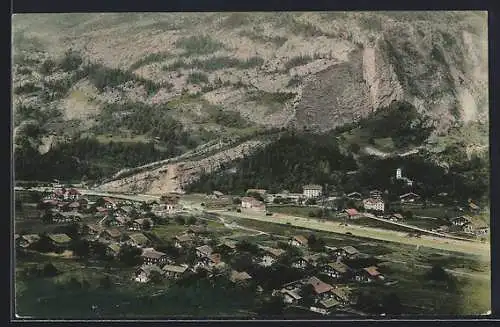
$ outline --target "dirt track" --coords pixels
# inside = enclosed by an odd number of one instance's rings
[[[368,227],[351,225],[347,226],[342,226],[337,222],[321,222],[315,219],[311,219],[280,214],[275,214],[272,216],[265,216],[260,214],[244,213],[235,213],[215,211],[210,211],[234,218],[245,218],[281,224],[288,224],[293,226],[317,230],[344,234],[348,232],[355,236],[370,238],[379,240],[399,243],[418,246],[422,246],[454,252],[460,252],[475,255],[486,261],[490,262],[490,243],[471,242],[428,236],[421,236],[420,238],[408,237],[407,233]]]

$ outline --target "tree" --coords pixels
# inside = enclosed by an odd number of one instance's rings
[[[282,316],[284,311],[285,307],[282,296],[274,296],[269,300],[265,300],[262,304],[257,310],[259,314],[260,315],[265,317],[268,316]]]
[[[51,263],[48,263],[44,265],[42,273],[44,277],[54,277],[58,275],[59,273],[59,272],[55,266]]]
[[[317,203],[316,199],[310,198],[306,200],[305,204],[308,205],[316,205]]]
[[[150,282],[154,284],[160,284],[163,282],[163,278],[162,274],[159,271],[153,270],[150,273],[149,278]]]
[[[72,250],[75,255],[81,258],[88,258],[90,254],[90,245],[88,241],[84,240],[74,240],[76,241],[72,241],[70,246],[70,250]]]
[[[238,198],[234,198],[233,200],[233,204],[236,205],[240,205],[241,203],[241,199],[237,197]]]
[[[110,277],[108,276],[104,276],[104,277],[100,279],[99,284],[100,287],[104,289],[109,289],[111,288],[113,284]]]
[[[53,221],[53,216],[51,212],[47,211],[46,210],[41,219],[43,223],[48,224],[52,223]]]
[[[309,307],[313,304],[314,304],[315,291],[313,285],[309,284],[305,284],[300,290],[300,295],[302,298],[302,303],[304,306]]]
[[[119,261],[128,266],[136,266],[141,264],[142,260],[141,255],[142,251],[139,249],[129,245],[124,245],[126,246],[122,246],[118,254],[118,257]]]
[[[189,216],[186,220],[186,225],[193,225],[197,223],[197,221],[196,217],[192,216]]]
[[[450,277],[448,273],[444,270],[444,268],[438,265],[433,265],[429,272],[428,272],[426,276],[429,280],[441,282],[442,281],[447,281]]]
[[[143,222],[142,226],[143,230],[150,230],[151,228],[151,222],[147,219],[146,218]]]
[[[399,297],[394,293],[390,293],[390,294],[385,295],[382,300],[382,309],[384,313],[391,315],[400,315],[403,311],[403,306]]]
[[[349,147],[349,151],[355,154],[358,154],[360,150],[360,145],[356,143],[351,143]]]
[[[236,243],[236,248],[238,252],[247,252],[255,255],[260,253],[260,250],[258,246],[254,243],[250,242],[246,240],[243,240]]]

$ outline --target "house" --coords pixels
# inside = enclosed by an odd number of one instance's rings
[[[130,215],[135,209],[132,206],[128,205],[124,205],[126,206],[122,206],[117,210],[117,214],[118,213],[126,215]]]
[[[310,310],[324,315],[328,315],[334,308],[339,306],[340,302],[333,297],[330,297],[323,300],[321,300],[310,307]]]
[[[65,200],[76,201],[80,198],[81,194],[79,191],[73,188],[72,188],[68,190],[67,190],[64,195]]]
[[[267,193],[267,190],[263,189],[248,189],[246,192],[246,194],[259,194],[264,197]]]
[[[26,234],[28,235],[23,235],[19,237],[18,238],[16,241],[16,245],[22,248],[27,248],[33,244],[39,241],[41,237],[37,234]]]
[[[67,205],[67,209],[75,211],[77,211],[81,208],[81,204],[79,202],[75,201],[73,202],[72,202]]]
[[[213,195],[217,198],[219,198],[225,195],[221,192],[219,191],[213,191]]]
[[[109,241],[118,241],[121,239],[122,235],[122,234],[119,230],[115,228],[111,228],[111,229],[104,230],[100,235],[99,238]]]
[[[350,219],[355,218],[359,216],[360,214],[356,209],[352,208],[349,208],[344,210],[346,214],[347,214]]]
[[[202,245],[204,246],[197,247],[196,250],[196,254],[198,258],[208,257],[213,253],[213,249],[208,245]]]
[[[283,302],[287,304],[297,304],[302,298],[299,294],[299,290],[290,290],[285,288],[280,291],[283,297]]]
[[[351,271],[350,267],[343,263],[338,261],[339,262],[333,262],[329,263],[321,268],[320,272],[332,278],[339,279],[348,277]]]
[[[78,200],[77,200],[80,205],[80,208],[85,209],[89,207],[90,203],[88,199],[80,197]]]
[[[211,253],[210,255],[206,256],[199,256],[194,268],[197,269],[199,268],[210,269],[214,267],[222,266],[224,264],[221,259],[221,255],[218,253]]]
[[[56,199],[45,199],[41,202],[47,206],[52,207],[58,207],[60,205],[60,201]]]
[[[412,192],[404,194],[399,197],[402,204],[403,203],[413,203],[419,201],[420,197],[419,195]]]
[[[97,236],[102,232],[102,228],[99,226],[95,224],[84,224],[81,229],[81,233],[84,235],[93,236]]]
[[[358,192],[354,192],[347,194],[347,198],[353,200],[361,201],[362,199],[362,194]]]
[[[118,207],[118,202],[115,200],[107,197],[103,197],[105,198],[102,198],[104,202],[104,208],[109,209],[117,209]]]
[[[304,269],[308,267],[309,262],[303,257],[297,257],[292,260],[292,264],[290,265],[294,268],[299,269]]]
[[[137,269],[135,273],[134,280],[137,282],[145,283],[150,281],[151,274],[154,272],[158,273],[159,275],[163,276],[164,273],[162,269],[155,265],[144,265]]]
[[[153,248],[145,248],[142,253],[141,256],[143,258],[143,262],[146,264],[165,264],[167,261],[167,256],[165,253],[157,251]]]
[[[383,192],[379,190],[373,190],[369,192],[370,196],[370,198],[377,199],[381,200],[383,195]]]
[[[470,210],[473,211],[479,211],[480,209],[481,208],[472,202],[470,200],[468,204]]]
[[[461,227],[467,224],[470,224],[471,222],[471,218],[466,216],[460,216],[462,217],[458,217],[452,220],[452,224],[453,226],[457,226]]]
[[[314,254],[305,255],[303,258],[307,261],[307,263],[310,265],[314,267],[316,267],[321,259],[326,259],[327,257],[327,255],[323,253],[316,253]]]
[[[142,219],[137,219],[133,221],[132,226],[132,230],[137,230],[135,231],[143,230],[145,225],[148,225],[149,223],[149,228],[151,228],[153,227],[153,223],[152,219],[148,218],[140,218]]]
[[[394,221],[400,221],[404,219],[405,218],[401,215],[403,214],[396,213],[391,215],[390,214],[389,220]]]
[[[110,243],[112,244],[108,244],[108,245],[106,248],[106,254],[109,256],[113,257],[117,257],[119,253],[121,248],[119,244],[117,243]]]
[[[380,200],[382,199],[370,198],[368,198],[363,200],[363,205],[365,209],[366,210],[379,211],[383,212],[384,210],[384,201]]]
[[[160,199],[161,203],[163,203],[167,212],[173,212],[179,209],[181,209],[179,203],[180,198],[179,195],[170,193],[172,194],[167,194],[162,196]]]
[[[217,246],[225,253],[234,253],[236,250],[236,243],[233,241],[227,240]]]
[[[55,223],[68,223],[72,222],[81,221],[83,215],[77,212],[58,212],[53,215],[53,217],[52,221]]]
[[[188,246],[194,242],[195,238],[193,234],[182,234],[174,237],[174,246],[177,248],[182,248]]]
[[[126,243],[133,246],[141,248],[148,246],[150,243],[150,241],[144,234],[140,233],[129,234],[127,242]]]
[[[253,278],[246,272],[244,270],[243,272],[239,272],[235,270],[232,270],[229,278],[231,282],[236,283],[243,283],[247,282]]]
[[[131,219],[127,217],[122,215],[117,214],[117,215],[114,216],[114,219],[112,223],[116,226],[123,226],[127,224],[130,220]]]
[[[285,253],[286,252],[282,249],[267,247],[263,246],[259,246],[263,251],[264,253],[259,264],[262,266],[270,266],[277,261],[277,260],[281,255]]]
[[[288,244],[293,246],[304,247],[308,245],[308,240],[305,236],[301,235],[296,235],[289,239],[289,240]]]
[[[383,275],[379,272],[377,267],[373,266],[371,266],[362,269],[356,272],[355,276],[355,280],[359,282],[364,282],[369,283],[378,280],[382,280],[384,279]]]
[[[308,284],[312,285],[314,289],[314,293],[318,296],[321,296],[322,294],[330,292],[334,287],[331,285],[322,281],[318,278],[314,276],[310,277],[307,281],[307,285]]]
[[[241,200],[241,207],[247,209],[251,209],[257,211],[265,211],[266,207],[264,203],[252,197],[243,197]]]
[[[162,271],[163,271],[165,277],[173,279],[177,279],[181,277],[187,270],[188,266],[179,266],[166,264],[162,267]]]
[[[196,235],[204,234],[208,232],[208,230],[207,226],[201,225],[192,225],[194,226],[190,226],[186,232],[186,233]]]
[[[342,257],[345,257],[351,259],[355,258],[360,254],[359,250],[358,250],[352,246],[345,246],[338,250],[338,254]]]
[[[340,304],[345,305],[350,304],[350,289],[347,287],[334,287],[330,292],[333,296]]]
[[[72,240],[67,234],[66,234],[60,233],[62,234],[49,234],[48,237],[52,244],[57,247],[60,248],[67,248]]]
[[[482,227],[478,227],[474,230],[474,234],[478,236],[483,236],[488,234],[489,232],[489,227],[485,226],[480,226]]]
[[[316,198],[321,196],[322,194],[322,186],[313,184],[311,184],[303,186],[303,196],[307,198]]]

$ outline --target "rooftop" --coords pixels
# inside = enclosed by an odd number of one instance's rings
[[[48,235],[49,239],[50,239],[56,243],[66,243],[71,241],[71,238],[66,234],[50,234]]]
[[[371,267],[363,268],[364,272],[365,271],[371,276],[375,277],[380,275],[380,272],[379,272],[377,267],[373,266],[369,266]]]
[[[252,278],[247,272],[243,271],[244,272],[239,272],[235,270],[232,270],[230,278],[233,282],[236,281],[240,281],[247,280]]]
[[[307,245],[308,243],[308,239],[302,235],[297,235],[293,237],[293,239],[303,245]]]
[[[315,184],[307,184],[309,185],[304,185],[303,188],[305,190],[322,190],[322,186]]]
[[[204,246],[197,247],[196,250],[206,256],[210,256],[212,254],[213,250],[209,245],[202,245]]]
[[[351,255],[360,253],[359,250],[358,250],[352,246],[346,246],[342,248],[347,254]]]
[[[129,238],[136,243],[140,245],[142,245],[146,244],[149,240],[144,234],[140,233],[136,233],[129,235]]]
[[[327,265],[336,271],[337,271],[341,273],[346,273],[349,269],[349,268],[346,264],[339,262],[332,262]]]
[[[167,265],[169,264],[162,266],[162,270],[165,271],[179,273],[184,273],[187,269],[188,268],[183,266]]]
[[[140,255],[147,258],[155,259],[158,259],[166,255],[165,253],[158,251],[157,251],[153,248],[146,248],[148,249],[144,249],[142,254]]]
[[[312,277],[308,279],[307,283],[313,286],[315,291],[317,294],[321,294],[329,291],[333,289],[333,286],[322,281],[316,277]]]

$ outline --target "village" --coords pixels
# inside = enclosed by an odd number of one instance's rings
[[[223,277],[239,287],[250,289],[256,294],[267,294],[280,300],[284,306],[299,308],[322,315],[336,314],[343,312],[362,314],[356,307],[356,297],[352,295],[352,289],[374,284],[386,287],[397,284],[398,280],[382,272],[378,264],[380,260],[350,245],[337,247],[327,245],[322,238],[309,231],[285,237],[257,231],[257,237],[265,234],[266,238],[259,237],[239,239],[228,229],[238,229],[237,219],[230,225],[226,222],[221,226],[217,213],[246,214],[272,217],[278,215],[274,210],[284,204],[313,209],[331,209],[336,220],[345,226],[367,217],[403,225],[409,216],[406,210],[389,210],[385,192],[373,190],[366,194],[355,192],[341,196],[343,206],[338,205],[339,197],[324,197],[322,185],[305,185],[301,194],[285,192],[270,194],[264,189],[248,189],[245,196],[230,196],[217,191],[199,197],[197,208],[181,199],[189,195],[166,194],[157,201],[133,201],[107,197],[85,196],[76,189],[57,185],[51,191],[43,193],[37,207],[43,213],[37,218],[46,226],[74,226],[67,233],[57,232],[28,233],[16,231],[15,242],[18,251],[39,252],[72,253],[73,257],[93,257],[98,259],[124,262],[136,268],[129,278],[132,283],[157,283],[163,280],[177,281],[196,276]],[[489,232],[486,226],[474,226],[466,211],[472,215],[480,209],[470,201],[467,208],[457,208],[464,213],[429,231],[446,235],[467,236],[471,238],[483,237]],[[279,266],[288,271],[287,276],[282,276],[282,285],[266,282],[266,269]],[[399,204],[414,207],[421,206],[419,194],[410,192],[399,195]],[[423,231],[407,233],[409,237],[418,237]],[[310,219],[329,219],[308,214]],[[403,178],[399,169],[396,173],[397,178]]]

